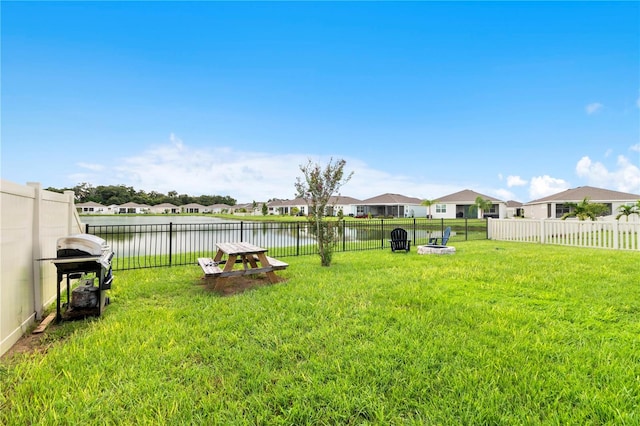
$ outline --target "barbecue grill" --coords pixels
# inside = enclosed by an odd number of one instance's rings
[[[114,255],[106,241],[96,236],[88,234],[77,234],[57,239],[57,258],[50,259],[57,267],[57,289],[56,320],[82,318],[89,316],[100,316],[109,300],[105,292],[111,288],[113,279],[111,261]],[[61,282],[66,274],[67,298],[66,311],[63,316],[61,309]],[[70,280],[83,278],[82,284],[71,293],[70,288]]]

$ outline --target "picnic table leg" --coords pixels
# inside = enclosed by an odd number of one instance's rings
[[[214,262],[219,263],[222,258],[224,253],[220,250],[218,250],[215,256],[214,261]]]
[[[266,253],[258,253],[257,255],[262,267],[266,267],[271,265],[270,264],[266,257]],[[273,284],[278,282],[278,278],[276,274],[275,274],[273,270],[266,272],[266,274],[270,282]]]
[[[226,263],[224,268],[223,271],[226,272],[232,271],[235,264],[236,258],[237,260],[237,255],[229,255],[229,256]]]

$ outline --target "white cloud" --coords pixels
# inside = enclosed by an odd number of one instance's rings
[[[585,110],[588,115],[591,115],[596,113],[602,109],[603,107],[602,103],[595,102],[587,105],[586,104]]]
[[[547,175],[541,176],[533,177],[530,184],[529,193],[531,200],[533,200],[557,193],[569,189],[569,183],[562,179],[553,178]]]
[[[326,165],[330,158],[303,154],[276,154],[248,151],[243,147],[238,149],[227,147],[195,147],[184,143],[172,134],[169,143],[152,147],[133,156],[116,160],[117,166],[92,174],[75,174],[70,176],[75,181],[92,182],[96,185],[122,185],[131,186],[137,190],[165,192],[176,191],[180,194],[199,195],[228,195],[240,202],[260,201],[275,198],[293,198],[295,194],[294,184],[297,177],[302,176],[299,166],[310,160]],[[352,178],[340,191],[342,195],[365,199],[388,192],[420,198],[434,198],[465,189],[449,183],[441,184],[407,175],[393,175],[384,171],[373,169],[361,160],[354,158],[344,158],[346,162],[345,173],[355,172]],[[102,182],[106,176],[109,182]]]
[[[609,188],[625,192],[640,193],[640,168],[632,163],[625,157],[620,154],[617,158],[616,169],[612,171],[608,170],[606,166],[599,162],[594,162],[587,156],[582,157],[578,162],[576,166],[576,174],[580,177],[586,179],[589,185],[606,188]]]
[[[91,171],[98,172],[105,170],[105,166],[100,164],[96,164],[80,162],[75,165],[81,168],[87,169]]]
[[[520,177],[521,176],[508,176],[507,179],[507,186],[510,187],[519,186],[523,186],[527,184],[528,182]]]
[[[494,191],[493,191],[498,199],[505,201],[511,200],[517,197],[515,195],[513,192],[503,189],[499,189]]]
[[[639,143],[637,144],[636,144],[630,147],[630,150],[633,151],[640,152],[640,143]]]

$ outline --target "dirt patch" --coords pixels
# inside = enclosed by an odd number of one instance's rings
[[[0,357],[0,361],[8,361],[17,356],[22,354],[39,353],[45,353],[48,349],[52,340],[47,338],[47,332],[49,329],[47,331],[38,334],[28,333],[23,336],[4,354]],[[57,327],[54,325],[50,325],[49,328]]]
[[[218,279],[207,278],[203,279],[203,283],[206,287],[206,288],[223,296],[230,296],[261,287],[271,285],[273,285],[266,276],[259,275],[254,277],[248,276],[229,277],[224,279],[216,278]],[[278,278],[278,283],[286,280]]]

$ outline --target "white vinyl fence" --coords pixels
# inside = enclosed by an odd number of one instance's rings
[[[55,300],[56,292],[57,271],[53,263],[36,259],[56,257],[56,239],[72,234],[84,232],[75,208],[73,191],[67,191],[63,194],[42,190],[40,183],[30,183],[24,186],[3,179],[0,184],[0,355],[5,353],[24,334],[31,324],[42,316],[43,308]]]
[[[582,221],[573,219],[567,220],[544,219],[540,220],[516,219],[489,219],[488,228],[489,239],[505,241],[532,242],[544,244],[550,244],[596,248],[603,248],[625,250],[640,250],[640,221],[627,221],[623,218],[619,221],[614,220]]]

